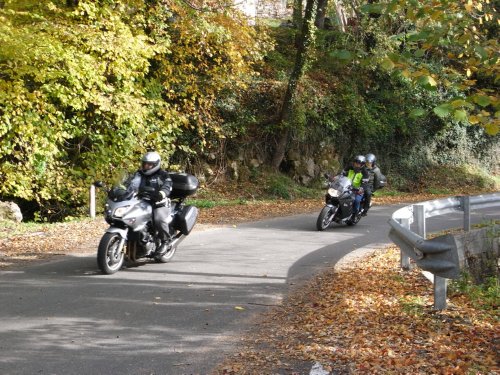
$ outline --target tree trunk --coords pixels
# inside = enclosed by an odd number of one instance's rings
[[[320,29],[324,29],[325,25],[326,10],[328,5],[328,0],[318,0],[317,12],[315,22],[316,27]]]
[[[278,128],[281,130],[273,156],[271,166],[277,171],[284,158],[286,151],[286,147],[288,143],[290,131],[289,126],[289,120],[293,111],[293,106],[296,94],[297,85],[304,72],[305,64],[307,60],[307,53],[314,36],[314,22],[316,14],[317,4],[317,0],[307,0],[305,12],[302,24],[300,41],[297,52],[293,71],[290,76],[286,92],[279,117]]]
[[[299,49],[300,41],[300,31],[302,30],[302,26],[303,18],[302,20],[303,10],[303,1],[301,0],[294,0],[293,5],[293,12],[292,16],[293,24],[295,28],[295,47]]]

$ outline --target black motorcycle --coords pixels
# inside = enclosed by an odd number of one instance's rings
[[[169,226],[170,234],[167,246],[168,251],[162,257],[155,254],[161,242],[153,223],[153,203],[150,198],[151,192],[146,188],[142,190],[136,190],[132,188],[133,184],[115,186],[109,190],[105,208],[105,219],[110,225],[101,239],[98,247],[97,256],[98,267],[105,274],[112,274],[120,270],[125,262],[136,264],[140,261],[152,260],[162,263],[170,262],[175,253],[178,245],[192,231],[198,216],[198,209],[194,206],[184,204],[186,198],[197,191],[199,184],[195,176],[183,173],[170,173],[173,183],[173,187],[169,198],[170,210]],[[96,183],[95,186],[103,186],[103,183]]]
[[[358,223],[364,210],[364,197],[361,202],[359,211],[353,217],[353,205],[356,194],[363,194],[364,192],[363,188],[355,190],[352,185],[352,180],[341,174],[332,178],[326,174],[325,176],[328,182],[328,189],[325,198],[325,205],[322,209],[318,217],[316,225],[318,231],[322,231],[328,228],[332,222],[340,224],[355,225]]]

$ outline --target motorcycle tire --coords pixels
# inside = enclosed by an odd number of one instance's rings
[[[359,213],[355,215],[354,218],[351,219],[346,222],[347,225],[349,226],[353,226],[357,224],[360,220],[361,218],[361,214]]]
[[[324,206],[319,215],[316,223],[316,227],[318,231],[322,231],[328,228],[332,222],[336,211],[335,210],[334,208],[328,206]]]
[[[162,256],[155,257],[155,261],[159,263],[168,263],[173,257],[176,251],[177,247],[175,246],[174,246]]]
[[[118,248],[122,238],[118,233],[105,233],[101,239],[98,247],[97,258],[98,267],[103,273],[108,275],[113,274],[119,270],[120,270],[124,262],[125,254],[122,248],[121,252]]]

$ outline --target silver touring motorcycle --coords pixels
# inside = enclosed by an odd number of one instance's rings
[[[136,265],[141,262],[154,261],[161,263],[167,263],[172,259],[180,242],[190,233],[196,222],[198,215],[198,209],[194,206],[185,204],[186,198],[197,191],[199,184],[195,176],[184,173],[170,173],[173,182],[173,186],[170,197],[170,218],[169,222],[170,234],[168,242],[168,251],[162,256],[155,255],[161,241],[153,224],[153,209],[150,197],[151,191],[134,189],[132,184],[115,186],[108,190],[105,208],[105,220],[110,225],[101,239],[97,250],[97,261],[99,269],[105,274],[113,274],[119,270],[126,264]],[[104,186],[100,181],[94,184],[99,187]]]

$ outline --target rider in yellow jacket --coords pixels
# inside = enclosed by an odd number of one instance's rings
[[[354,159],[351,165],[345,168],[342,173],[350,179],[351,179],[355,193],[355,197],[353,205],[353,217],[359,212],[360,208],[360,204],[363,197],[364,191],[364,187],[369,180],[369,176],[368,172],[365,167],[366,159],[364,155],[357,155]]]

